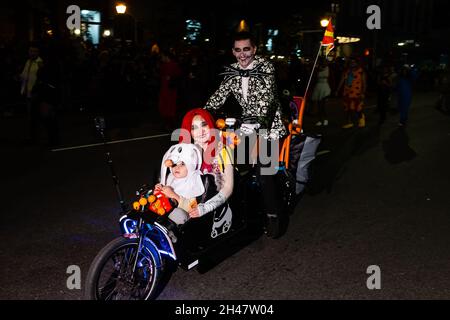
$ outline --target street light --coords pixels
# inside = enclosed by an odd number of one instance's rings
[[[343,44],[348,43],[352,43],[359,42],[361,39],[357,37],[345,37],[339,36],[337,37],[338,43]]]
[[[322,19],[320,22],[321,26],[325,28],[326,27],[328,26],[329,22],[329,20],[327,19]]]
[[[241,20],[238,27],[238,32],[242,32],[249,31],[249,27],[246,21],[245,20]]]
[[[115,8],[116,8],[116,12],[119,14],[125,14],[127,7],[125,4],[121,3],[117,4]]]
[[[126,4],[122,2],[120,2],[116,4],[115,8],[118,15],[123,17],[127,16],[127,17],[132,19],[133,23],[133,27],[134,39],[135,43],[137,43],[137,24],[136,17],[135,19],[132,15],[128,14],[125,15],[127,8]],[[127,21],[122,19],[121,17],[122,22],[122,26]],[[122,36],[122,41],[123,39],[123,34]]]

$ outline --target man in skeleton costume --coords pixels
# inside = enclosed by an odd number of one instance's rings
[[[255,43],[251,34],[246,32],[241,32],[236,35],[234,39],[234,46],[232,50],[233,54],[238,62],[225,67],[225,72],[221,74],[225,77],[219,88],[209,99],[205,107],[208,110],[218,110],[224,103],[229,95],[232,93],[242,108],[242,117],[252,116],[256,116],[261,129],[265,129],[269,132],[262,137],[272,140],[277,140],[283,137],[287,133],[281,119],[281,112],[280,103],[276,94],[275,75],[274,68],[271,62],[259,56],[255,56],[256,50]]]
[[[256,117],[257,124],[256,128],[263,129],[260,134],[267,144],[269,149],[281,145],[280,140],[288,133],[281,118],[281,105],[278,99],[275,81],[275,69],[271,62],[261,57],[255,55],[256,51],[256,46],[252,35],[247,32],[239,32],[234,38],[234,44],[232,50],[237,62],[227,67],[223,75],[224,79],[217,90],[209,99],[205,107],[208,110],[217,110],[223,105],[229,95],[232,93],[242,108],[242,118],[249,117]],[[276,187],[275,175],[266,175],[263,171],[266,166],[258,163],[259,180],[261,184],[262,198],[267,219],[278,219],[280,215],[280,206],[278,202],[280,198],[279,191]],[[270,164],[273,168],[278,166],[278,154],[275,154],[275,160]],[[241,131],[245,133],[246,129],[253,130],[252,123],[248,129],[246,124],[242,124]]]

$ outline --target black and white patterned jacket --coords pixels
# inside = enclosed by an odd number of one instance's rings
[[[267,60],[259,56],[255,56],[254,63],[254,68],[250,70],[242,70],[237,62],[230,65],[222,75],[225,75],[224,79],[216,92],[211,96],[206,104],[205,109],[210,110],[218,110],[225,102],[231,92],[242,107],[242,116],[256,116],[261,125],[261,129],[266,129],[269,133],[262,136],[271,140],[278,139],[286,135],[287,131],[281,119],[281,110],[280,103],[277,97],[275,79],[275,70],[273,64]],[[249,76],[247,101],[244,99],[242,87],[242,76]]]

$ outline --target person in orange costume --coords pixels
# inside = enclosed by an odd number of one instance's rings
[[[344,111],[346,112],[347,122],[343,127],[345,129],[352,128],[354,125],[352,119],[355,114],[358,120],[358,127],[365,127],[365,116],[363,112],[364,101],[366,89],[366,74],[363,68],[355,57],[352,57],[349,62],[348,68],[345,70],[338,87],[337,92],[339,92],[344,85],[343,96]]]

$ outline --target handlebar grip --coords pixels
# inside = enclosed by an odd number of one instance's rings
[[[225,120],[225,124],[228,126],[234,126],[236,124],[237,120],[236,118],[226,118]]]
[[[245,117],[242,117],[242,123],[251,124],[257,124],[258,122],[258,118],[255,116],[249,116]]]

